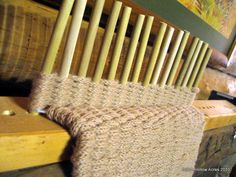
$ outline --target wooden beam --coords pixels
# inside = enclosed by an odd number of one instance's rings
[[[28,98],[21,98],[1,97],[0,100],[0,167],[0,172],[8,171],[18,169],[49,164],[62,161],[63,160],[68,159],[69,155],[70,143],[70,137],[68,133],[60,126],[41,116],[37,116],[29,114],[26,110],[27,102]],[[12,115],[7,115],[10,111]]]
[[[195,107],[203,113],[204,113],[205,117],[205,122],[204,131],[208,131],[209,130],[223,127],[228,126],[234,124],[236,124],[236,107],[227,101],[223,100],[195,100],[193,104],[194,108]]]
[[[8,171],[30,167],[44,165],[62,161],[69,158],[69,150],[71,146],[70,141],[70,137],[67,131],[55,123],[41,116],[30,115],[26,110],[28,98],[6,97],[0,97],[0,168],[0,172]],[[236,115],[235,106],[234,106],[226,101],[221,101],[206,100],[202,101],[195,101],[194,106],[204,113],[206,122],[204,130],[206,131],[234,124],[236,124]],[[5,115],[10,112],[13,116]]]

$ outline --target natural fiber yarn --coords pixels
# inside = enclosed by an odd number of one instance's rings
[[[154,106],[146,107],[142,106],[109,108],[99,108],[87,106],[75,107],[49,107],[48,112],[49,118],[65,126],[70,131],[72,136],[77,137],[77,143],[72,157],[72,161],[74,166],[73,177],[90,177],[94,176],[101,177],[154,177],[191,177],[194,171],[185,169],[193,169],[198,152],[198,148],[202,137],[203,119],[201,114],[192,107],[188,106],[181,106],[179,107],[167,105],[165,106]]]
[[[65,79],[60,78],[57,74],[53,74],[47,75],[41,74],[34,83],[34,87],[31,96],[31,110],[46,109],[49,118],[59,123],[68,129],[73,137],[77,139],[72,158],[74,168],[73,173],[73,177],[153,177],[188,177],[192,176],[200,142],[202,137],[204,120],[203,115],[196,110],[191,105],[195,97],[195,93],[185,89],[177,90],[172,87],[166,87],[161,89],[158,85],[145,88],[140,84],[129,83],[126,85],[122,85],[115,81],[111,81],[103,80],[99,83],[94,83],[89,79],[71,75]]]
[[[65,79],[61,78],[56,74],[40,74],[34,82],[32,91],[31,95],[30,110],[34,111],[38,109],[43,109],[50,105],[65,106],[69,105],[74,106],[85,105],[89,105],[97,107],[106,107],[104,106],[112,107],[141,105],[145,106],[162,105],[170,104],[179,105],[191,105],[195,97],[195,93],[187,89],[178,90],[173,87],[169,87],[161,88],[157,85],[150,86],[146,88],[139,83],[129,83],[125,85],[120,84],[116,81],[103,80],[99,83],[94,83],[88,78],[80,77],[71,75]]]

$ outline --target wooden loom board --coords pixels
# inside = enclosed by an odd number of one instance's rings
[[[63,160],[68,159],[69,155],[70,137],[67,131],[55,123],[47,119],[42,116],[29,114],[26,110],[28,98],[18,97],[0,97],[0,172],[9,171],[24,168],[49,164],[59,162]],[[234,124],[236,123],[236,107],[226,101],[213,101],[205,100],[203,101],[195,101],[194,106],[204,113],[206,122],[204,130],[206,131],[217,128]],[[16,114],[12,116],[1,115],[6,110],[11,110]]]
[[[26,110],[27,102],[28,98],[26,98],[0,97],[0,113],[1,111],[0,120],[0,172],[18,169],[47,164],[58,162],[64,160],[68,157],[70,138],[69,134],[60,126],[46,119],[41,116],[29,114]],[[15,116],[5,116],[1,114],[6,110],[11,110],[15,112]]]
[[[218,128],[231,125],[236,123],[236,106],[235,106],[227,101],[223,100],[196,100],[195,102],[194,100],[193,106],[195,107],[203,113],[204,113],[205,117],[205,122],[204,131],[208,131],[209,130]]]

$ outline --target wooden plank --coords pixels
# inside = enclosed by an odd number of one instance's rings
[[[16,97],[0,97],[0,168],[0,172],[8,171],[30,167],[43,165],[58,162],[69,158],[69,147],[71,147],[70,141],[70,137],[66,130],[51,121],[48,120],[42,116],[37,116],[27,113],[27,104],[28,98]],[[234,124],[236,124],[236,107],[226,101],[213,101],[205,100],[203,101],[195,101],[194,106],[204,113],[206,122],[204,130],[206,131],[217,128]],[[2,115],[8,112],[5,110],[12,110],[15,114],[11,115]]]
[[[27,102],[28,98],[19,98],[1,97],[0,102],[0,155],[0,172],[24,168],[48,164],[58,162],[64,160],[68,158],[70,140],[70,136],[63,128],[41,116],[37,116],[29,114],[26,110]],[[14,111],[15,115],[1,115],[8,112],[6,110],[10,110]]]
[[[206,121],[204,129],[205,131],[222,127],[227,126],[234,124],[236,124],[236,107],[230,103],[226,101],[222,100],[196,100],[193,105],[202,112],[204,113],[205,117],[205,121]]]
[[[66,132],[60,132],[62,133],[50,131],[48,132],[30,132],[23,134],[4,134],[0,136],[0,155],[1,153],[0,162],[0,172],[18,169],[47,164],[58,162],[67,159],[69,154],[65,155],[64,153],[68,143],[69,136],[64,133]]]

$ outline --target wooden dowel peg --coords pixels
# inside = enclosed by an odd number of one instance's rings
[[[166,84],[166,82],[170,73],[171,68],[173,64],[174,60],[176,57],[176,55],[180,45],[180,44],[184,33],[185,32],[180,30],[178,33],[177,37],[173,46],[171,49],[166,66],[164,70],[164,72],[160,82],[160,87],[163,88]]]
[[[42,68],[42,72],[46,74],[50,74],[52,72],[53,66],[55,62],[58,50],[60,46],[63,36],[68,20],[72,7],[74,3],[74,0],[64,0],[61,7],[58,15],[56,21],[52,35],[52,36],[49,43],[48,49],[46,53],[45,60]]]
[[[130,72],[130,71],[134,57],[135,53],[138,43],[139,38],[141,33],[142,28],[145,16],[141,14],[138,17],[137,22],[135,26],[135,28],[132,34],[131,40],[128,53],[127,56],[125,65],[123,71],[121,79],[121,84],[125,84],[124,85],[127,83]]]
[[[199,41],[197,45],[196,49],[194,53],[188,68],[182,84],[181,86],[184,87],[186,87],[188,82],[194,66],[197,59],[199,55],[199,53],[203,43],[203,41]]]
[[[62,60],[62,64],[60,72],[59,71],[59,76],[64,78],[68,77],[70,70],[73,57],[77,41],[83,17],[84,12],[86,5],[87,0],[76,0],[73,11],[72,18],[71,26],[70,27],[68,36]]]
[[[208,48],[205,56],[204,57],[204,58],[199,70],[193,85],[193,87],[198,87],[200,81],[203,75],[204,71],[211,56],[213,50],[209,48]]]
[[[90,60],[94,45],[98,28],[99,27],[99,23],[102,13],[105,0],[96,0],[95,6],[93,10],[89,24],[88,30],[86,34],[85,42],[82,53],[81,57],[81,61],[79,69],[78,76],[86,77],[87,72]]]
[[[187,84],[187,86],[190,90],[192,88],[194,81],[195,80],[200,67],[204,57],[206,53],[207,49],[209,45],[206,43],[204,43],[199,56],[197,60],[193,70],[190,78]]]
[[[186,60],[185,60],[180,72],[180,73],[177,79],[176,84],[175,84],[178,89],[182,83],[188,67],[191,60],[194,52],[198,43],[199,39],[200,38],[194,38],[194,39],[189,50]]]
[[[114,80],[115,78],[116,73],[121,53],[122,50],[125,37],[131,12],[132,9],[129,7],[125,6],[123,12],[121,21],[118,32],[115,44],[114,50],[112,55],[111,64],[111,65],[108,76],[108,80]]]
[[[157,64],[153,74],[151,83],[152,85],[156,85],[160,75],[163,64],[168,50],[169,46],[171,42],[172,37],[174,32],[174,28],[170,26],[168,26],[167,36],[166,34],[161,51],[159,56],[157,60]]]
[[[177,70],[179,66],[182,56],[188,40],[190,33],[187,31],[185,31],[179,48],[176,56],[174,60],[174,63],[171,69],[170,74],[167,81],[167,86],[171,86],[173,84],[175,76],[177,72]]]
[[[122,4],[120,1],[115,1],[113,5],[113,6],[111,14],[109,18],[108,24],[106,28],[105,34],[104,36],[102,45],[98,59],[98,61],[93,78],[94,83],[95,82],[99,82],[101,80],[105,64],[106,60],[110,47],[115,29],[118,19],[120,11]]]
[[[154,18],[153,16],[148,16],[147,19],[143,35],[141,41],[141,42],[138,53],[137,58],[137,59],[134,70],[133,74],[132,79],[131,81],[135,83],[137,83],[139,78],[140,73],[143,61],[147,46],[149,37],[151,30]]]
[[[160,49],[165,33],[167,26],[167,24],[163,22],[161,22],[161,25],[153,46],[152,52],[148,66],[145,76],[143,84],[144,87],[147,87],[149,85],[153,72],[156,62],[157,58],[159,54]]]

